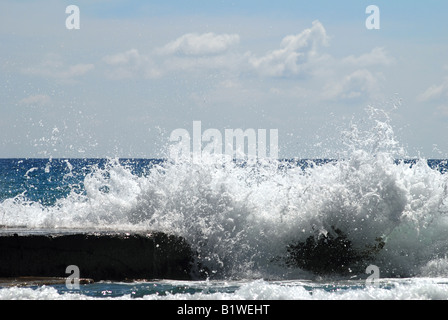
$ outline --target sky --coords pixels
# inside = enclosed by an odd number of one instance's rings
[[[213,128],[224,134],[226,129],[278,129],[279,156],[305,158],[337,157],[344,145],[344,133],[354,123],[361,126],[369,121],[366,107],[384,109],[392,125],[397,139],[409,157],[448,158],[448,36],[448,1],[321,1],[246,1],[193,0],[189,1],[104,1],[0,0],[0,158],[37,157],[89,157],[156,158],[165,156],[173,130],[182,128],[193,134],[193,121],[200,121],[202,130]],[[379,9],[379,29],[367,28],[366,23],[372,13],[365,10],[371,4]],[[73,24],[69,4],[79,7],[79,29],[67,29],[66,20]]]

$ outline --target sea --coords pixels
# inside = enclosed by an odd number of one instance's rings
[[[0,287],[0,300],[252,300],[448,300],[448,159],[427,159],[419,157],[408,157],[396,139],[389,121],[375,120],[373,126],[364,131],[352,126],[343,135],[345,148],[338,158],[229,160],[215,155],[203,156],[200,161],[160,159],[84,158],[20,158],[0,159],[0,228],[106,230],[121,231],[159,231],[183,237],[196,252],[200,263],[207,271],[206,277],[189,280],[155,279],[122,282],[102,281],[80,285],[79,289],[69,288],[64,284]],[[331,265],[337,264],[346,246],[359,253],[347,257],[356,267],[341,271]],[[343,247],[334,239],[344,239]]]

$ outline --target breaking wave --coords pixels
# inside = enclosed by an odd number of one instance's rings
[[[448,276],[448,218],[448,195],[446,161],[438,161],[436,166],[426,159],[406,160],[406,154],[397,142],[389,119],[381,111],[371,108],[369,114],[370,128],[364,131],[354,124],[342,135],[345,148],[338,159],[304,160],[263,160],[241,163],[210,155],[203,155],[201,162],[181,161],[156,161],[137,173],[131,164],[115,159],[108,159],[104,165],[92,164],[80,178],[71,180],[77,174],[71,159],[64,160],[59,169],[68,183],[65,194],[50,204],[30,199],[27,191],[3,200],[0,204],[1,224],[7,227],[24,226],[31,228],[78,228],[128,230],[156,230],[183,236],[196,252],[201,268],[212,278],[252,278],[263,277],[283,279],[314,277],[316,273],[302,260],[308,253],[302,250],[301,256],[291,263],[291,248],[305,248],[310,239],[314,239],[314,247],[342,237],[351,252],[364,253],[369,250],[368,260],[362,261],[364,268],[369,264],[377,264],[383,277]],[[51,158],[43,174],[56,170]],[[26,172],[28,177],[40,170],[31,169]]]

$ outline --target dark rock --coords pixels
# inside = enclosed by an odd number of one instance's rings
[[[310,271],[318,275],[341,274],[348,274],[354,271],[363,271],[368,261],[373,259],[376,254],[384,247],[385,243],[381,238],[376,238],[377,243],[371,246],[367,246],[364,250],[358,250],[354,249],[352,243],[341,230],[333,228],[333,232],[326,235],[310,236],[304,241],[291,244],[287,247],[288,254],[285,260],[286,264],[291,267],[298,267],[305,270]]]
[[[159,232],[150,233],[102,232],[40,230],[17,230],[13,231],[5,229],[0,232],[0,277],[19,277],[23,276],[46,277],[67,277],[71,274],[65,274],[67,266],[76,265],[80,270],[80,277],[96,280],[165,279],[190,279],[190,272],[193,260],[193,252],[183,238]]]

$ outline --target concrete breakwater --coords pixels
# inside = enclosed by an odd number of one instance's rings
[[[66,272],[66,268],[73,265],[79,267],[79,277],[91,279],[95,281],[104,280],[113,280],[120,281],[140,279],[170,279],[185,280],[189,279],[193,260],[193,254],[189,246],[183,238],[159,232],[136,233],[124,232],[73,230],[31,230],[19,229],[0,229],[0,278],[37,277],[67,277],[71,275]]]

